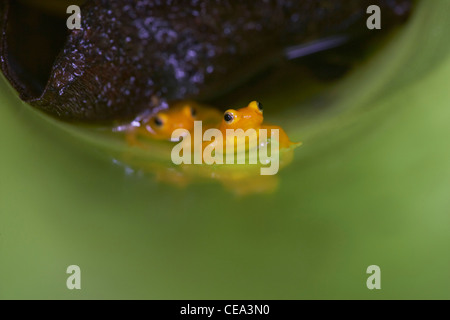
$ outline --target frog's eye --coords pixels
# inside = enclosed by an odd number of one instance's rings
[[[162,127],[163,125],[163,119],[162,121],[161,117],[157,116],[153,119],[154,124],[158,127]]]
[[[261,103],[257,101],[253,101],[249,104],[249,108],[253,109],[257,112],[262,113],[263,111],[263,107],[262,103]]]
[[[227,124],[231,124],[234,120],[234,115],[230,112],[225,112],[224,117],[224,119]]]
[[[186,117],[190,117],[195,118],[197,115],[197,111],[194,107],[189,104],[187,104],[183,107],[182,111],[185,116],[186,114]]]
[[[192,117],[194,117],[194,119],[197,115],[197,111],[194,107],[190,107],[190,109]]]
[[[258,102],[257,101],[257,106],[259,110],[259,111],[263,112],[263,107],[262,103]]]

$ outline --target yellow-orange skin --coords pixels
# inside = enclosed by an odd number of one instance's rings
[[[144,122],[142,122],[140,127],[134,128],[128,131],[126,135],[128,142],[132,145],[139,144],[137,140],[138,137],[146,137],[158,140],[171,140],[171,137],[174,130],[179,129],[185,129],[191,132],[194,127],[194,121],[202,121],[206,123],[216,123],[221,117],[221,113],[217,110],[213,108],[208,108],[194,102],[188,101],[183,101],[175,104],[169,109],[161,111],[157,113]]]
[[[202,121],[204,131],[210,128],[218,128],[222,133],[225,146],[226,132],[227,129],[241,129],[245,131],[249,129],[254,129],[259,137],[259,129],[266,129],[268,139],[271,134],[271,129],[277,129],[279,133],[279,145],[280,149],[287,148],[294,144],[289,139],[284,130],[279,126],[263,124],[263,113],[258,106],[258,102],[253,101],[246,107],[236,110],[230,109],[225,112],[233,115],[233,120],[228,122],[224,119],[224,115],[215,109],[202,106],[194,102],[184,101],[173,105],[170,109],[159,112],[138,127],[127,132],[127,139],[130,144],[138,144],[137,137],[141,136],[161,140],[170,140],[174,130],[179,129],[185,129],[192,133],[194,128],[194,121]]]
[[[264,119],[262,110],[259,109],[257,101],[252,101],[248,106],[237,110],[231,109],[227,110],[225,114],[230,113],[233,117],[233,121],[228,122],[223,118],[218,128],[222,133],[225,140],[226,138],[226,130],[229,129],[235,129],[233,130],[241,129],[245,131],[249,129],[255,129],[258,136],[259,136],[259,129],[267,129],[267,137],[270,138],[271,134],[271,129],[278,130],[279,134],[279,145],[280,149],[289,147],[294,143],[290,141],[285,131],[281,127],[273,125],[264,125],[263,122]]]
[[[194,121],[202,121],[203,134],[207,129],[215,128],[220,130],[224,140],[222,146],[226,146],[226,129],[240,129],[244,131],[254,128],[256,133],[259,137],[259,129],[267,129],[268,138],[270,138],[270,129],[278,129],[279,137],[279,149],[285,149],[280,159],[280,168],[287,166],[293,159],[293,149],[302,143],[292,143],[282,128],[278,126],[263,124],[263,114],[257,102],[251,102],[247,107],[236,110],[232,109],[225,111],[233,115],[233,121],[225,121],[225,114],[213,108],[202,106],[193,102],[181,102],[172,105],[170,109],[159,112],[147,120],[142,122],[140,127],[135,127],[125,133],[129,145],[137,145],[145,149],[149,146],[144,141],[150,139],[171,140],[173,131],[180,128],[188,130],[193,140],[194,136]],[[176,168],[150,161],[146,158],[142,158],[131,152],[125,154],[126,158],[125,162],[132,165],[141,171],[155,173],[158,180],[180,187],[185,187],[196,180],[206,178],[218,181],[232,192],[239,196],[257,193],[272,193],[278,188],[279,178],[274,175],[260,175],[260,166],[256,166],[243,168],[238,166],[233,170],[228,169],[220,170],[216,167],[206,166],[180,166]],[[205,141],[202,145],[203,152],[210,144],[214,145],[215,141]],[[157,116],[161,121],[162,125],[158,125],[153,121]],[[209,157],[208,153],[202,152],[203,162]],[[194,116],[191,108],[195,108]],[[195,145],[192,140],[190,145]]]

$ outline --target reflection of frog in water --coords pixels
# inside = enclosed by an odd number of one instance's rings
[[[143,146],[148,150],[152,150],[153,140],[170,140],[173,131],[181,128],[192,132],[194,127],[194,121],[203,121],[203,131],[213,128],[219,129],[226,140],[226,129],[241,129],[245,132],[249,129],[255,129],[255,134],[259,135],[259,129],[267,129],[267,144],[271,143],[271,129],[277,129],[279,138],[280,168],[284,167],[292,161],[294,148],[301,144],[291,142],[283,129],[278,126],[263,124],[263,110],[261,102],[252,101],[247,107],[235,110],[230,108],[222,115],[218,110],[210,108],[191,102],[180,102],[174,105],[170,109],[158,113],[137,127],[126,133],[128,144]],[[127,162],[142,171],[156,173],[157,180],[183,187],[194,181],[205,179],[219,181],[228,189],[239,195],[267,192],[273,192],[278,186],[278,176],[260,176],[261,165],[184,165],[176,166],[153,162],[149,156],[149,160],[135,158]],[[146,138],[146,145],[139,142],[139,138]],[[204,146],[210,144],[215,142],[207,142]],[[130,159],[128,154],[126,158]]]

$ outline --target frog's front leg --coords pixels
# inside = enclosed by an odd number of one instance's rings
[[[138,132],[138,128],[134,128],[134,127],[125,132],[125,139],[128,145],[131,146],[135,146],[139,145],[139,142],[137,138]]]
[[[134,127],[126,131],[125,135],[125,139],[128,145],[131,146],[136,146],[141,148],[145,148],[145,144],[140,141],[139,140],[140,137],[147,137],[151,138],[152,136],[145,128],[139,127]]]

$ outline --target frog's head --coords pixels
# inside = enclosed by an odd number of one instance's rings
[[[221,125],[221,130],[224,131],[227,129],[241,129],[246,130],[251,128],[255,129],[259,129],[263,122],[263,107],[261,103],[256,101],[252,101],[247,107],[236,110],[232,109],[227,110],[224,114],[223,119]]]
[[[154,115],[150,120],[147,125],[147,130],[155,136],[155,138],[162,139],[170,139],[174,130],[179,129],[185,129],[189,131],[193,130],[194,124],[195,119],[196,121],[197,112],[196,108],[193,104],[187,103],[181,103],[167,110],[161,111]]]

